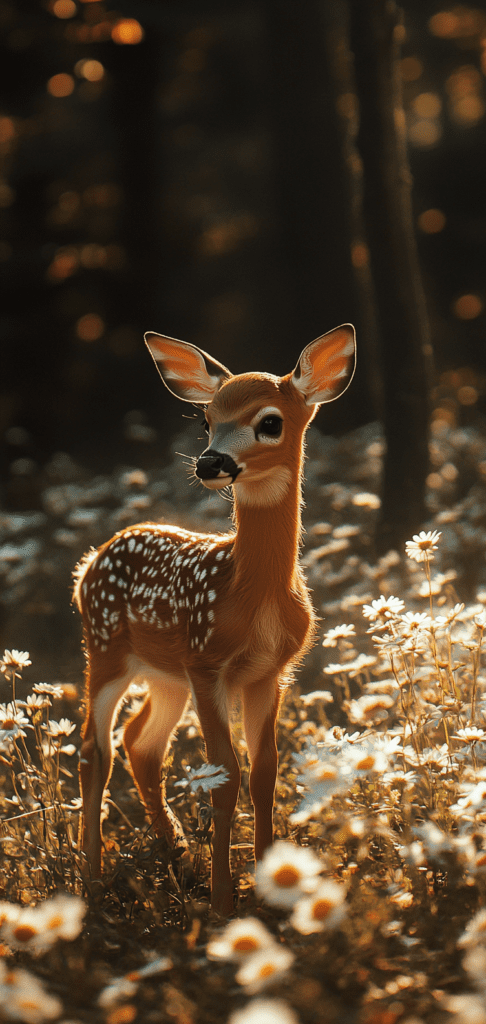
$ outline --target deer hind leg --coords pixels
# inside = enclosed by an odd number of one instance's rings
[[[211,878],[211,903],[212,909],[225,916],[233,911],[233,889],[230,866],[231,822],[238,796],[240,784],[240,768],[231,740],[225,692],[221,688],[219,706],[214,700],[214,673],[196,675],[191,670],[191,679],[195,704],[205,742],[207,759],[209,763],[217,766],[222,765],[226,768],[228,779],[224,784],[213,789],[211,795],[213,811],[213,832]]]
[[[80,755],[80,780],[83,809],[81,837],[81,847],[88,859],[92,877],[101,878],[101,807],[104,791],[109,781],[113,762],[112,730],[118,708],[131,679],[131,674],[127,673],[100,687],[96,687],[97,679],[92,663],[88,687],[95,695],[90,702],[89,712],[84,731]]]
[[[157,836],[165,836],[171,848],[178,853],[186,852],[187,846],[182,826],[166,801],[165,781],[161,779],[161,770],[169,747],[171,736],[183,713],[187,703],[189,691],[185,681],[180,685],[153,672],[150,678],[150,693],[142,708],[128,723],[124,732],[124,745],[135,782],[151,819],[152,826]]]
[[[278,682],[273,678],[269,680],[260,681],[245,688],[243,692],[243,711],[244,727],[250,762],[249,786],[251,799],[254,807],[254,842],[255,860],[260,860],[267,847],[273,843],[273,811],[278,762],[275,725],[281,696]]]

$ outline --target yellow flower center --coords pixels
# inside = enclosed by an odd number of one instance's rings
[[[272,963],[265,963],[261,968],[259,972],[259,977],[263,978],[271,976],[275,971],[275,965]]]
[[[334,907],[333,903],[328,900],[324,899],[319,899],[314,902],[312,910],[312,917],[316,920],[324,920],[329,914]]]
[[[357,770],[368,770],[373,768],[375,763],[375,758],[371,755],[366,756],[356,763]]]
[[[16,940],[20,942],[27,942],[35,936],[38,932],[33,926],[29,925],[22,924],[15,927],[13,931],[13,934]]]
[[[273,877],[275,884],[283,888],[290,888],[295,885],[296,885],[300,878],[300,872],[291,864],[286,864],[277,869],[274,874]]]
[[[16,722],[12,719],[5,719],[2,724],[2,728],[5,730],[11,730],[15,728]]]
[[[326,766],[316,771],[315,776],[318,781],[330,781],[336,779],[338,773],[333,769]]]
[[[53,930],[61,926],[64,920],[64,918],[59,914],[52,916],[47,923],[47,927],[49,930]]]
[[[253,936],[247,935],[242,935],[233,942],[233,949],[238,952],[243,952],[252,951],[259,948],[259,944]]]

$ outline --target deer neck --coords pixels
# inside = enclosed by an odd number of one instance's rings
[[[276,597],[279,589],[292,587],[295,583],[302,529],[301,520],[302,489],[301,480],[301,458],[293,467],[281,466],[276,474],[243,489],[241,484],[234,487],[235,502],[234,515],[236,534],[233,551],[235,574],[235,585],[243,590],[247,584],[256,595]]]

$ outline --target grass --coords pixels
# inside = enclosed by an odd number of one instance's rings
[[[235,883],[235,915],[230,923],[216,919],[208,907],[211,822],[209,786],[219,779],[197,772],[204,759],[196,719],[190,709],[182,722],[167,771],[169,796],[190,840],[196,881],[186,888],[163,842],[152,837],[119,745],[104,808],[104,884],[84,887],[77,841],[79,810],[76,756],[80,722],[69,685],[30,683],[36,672],[26,652],[6,651],[2,660],[4,703],[0,706],[1,902],[0,1016],[24,1021],[149,1022],[259,1024],[325,1024],[345,1020],[362,1024],[438,1024],[451,1018],[470,1024],[486,1023],[486,680],[484,652],[486,594],[479,585],[463,604],[449,555],[455,543],[481,550],[461,508],[436,512],[432,531],[418,535],[403,552],[370,564],[350,553],[350,538],[359,535],[354,523],[343,525],[344,486],[332,485],[328,495],[336,517],[335,526],[314,519],[305,560],[315,593],[339,580],[346,588],[325,604],[326,620],[310,674],[316,688],[301,695],[297,684],[288,691],[279,721],[280,768],[275,815],[277,842],[254,872],[251,858],[252,822],[243,736],[236,721],[235,742],[243,764],[243,782],[234,824],[232,857]],[[121,716],[131,713],[143,696],[133,687]],[[377,507],[365,493],[355,495],[354,508]]]

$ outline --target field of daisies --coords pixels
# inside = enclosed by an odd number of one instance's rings
[[[338,441],[311,434],[307,467],[305,567],[321,622],[319,641],[284,699],[279,724],[279,771],[275,815],[276,842],[255,869],[252,862],[252,818],[244,737],[236,714],[233,737],[244,773],[231,842],[236,911],[230,920],[217,919],[207,908],[211,835],[210,791],[225,780],[219,765],[205,765],[196,715],[188,708],[165,769],[171,805],[181,819],[191,846],[193,873],[189,879],[151,832],[127,768],[121,738],[124,719],[140,706],[144,691],[134,685],[117,724],[115,769],[103,802],[104,882],[87,884],[78,847],[79,797],[77,775],[82,689],[78,660],[63,681],[54,667],[80,640],[80,624],[74,617],[44,654],[41,606],[69,604],[69,574],[79,554],[130,522],[155,519],[217,531],[227,529],[226,508],[182,491],[179,463],[162,472],[126,466],[95,480],[59,459],[38,478],[36,508],[2,512],[0,561],[7,626],[13,633],[0,661],[0,816],[0,1020],[70,1022],[222,1024],[421,1024],[486,1024],[486,559],[486,441],[475,431],[443,429],[433,434],[428,497],[430,517],[400,551],[373,558],[382,442],[377,428],[363,429]],[[35,665],[45,656],[51,658],[53,678],[41,682]]]

